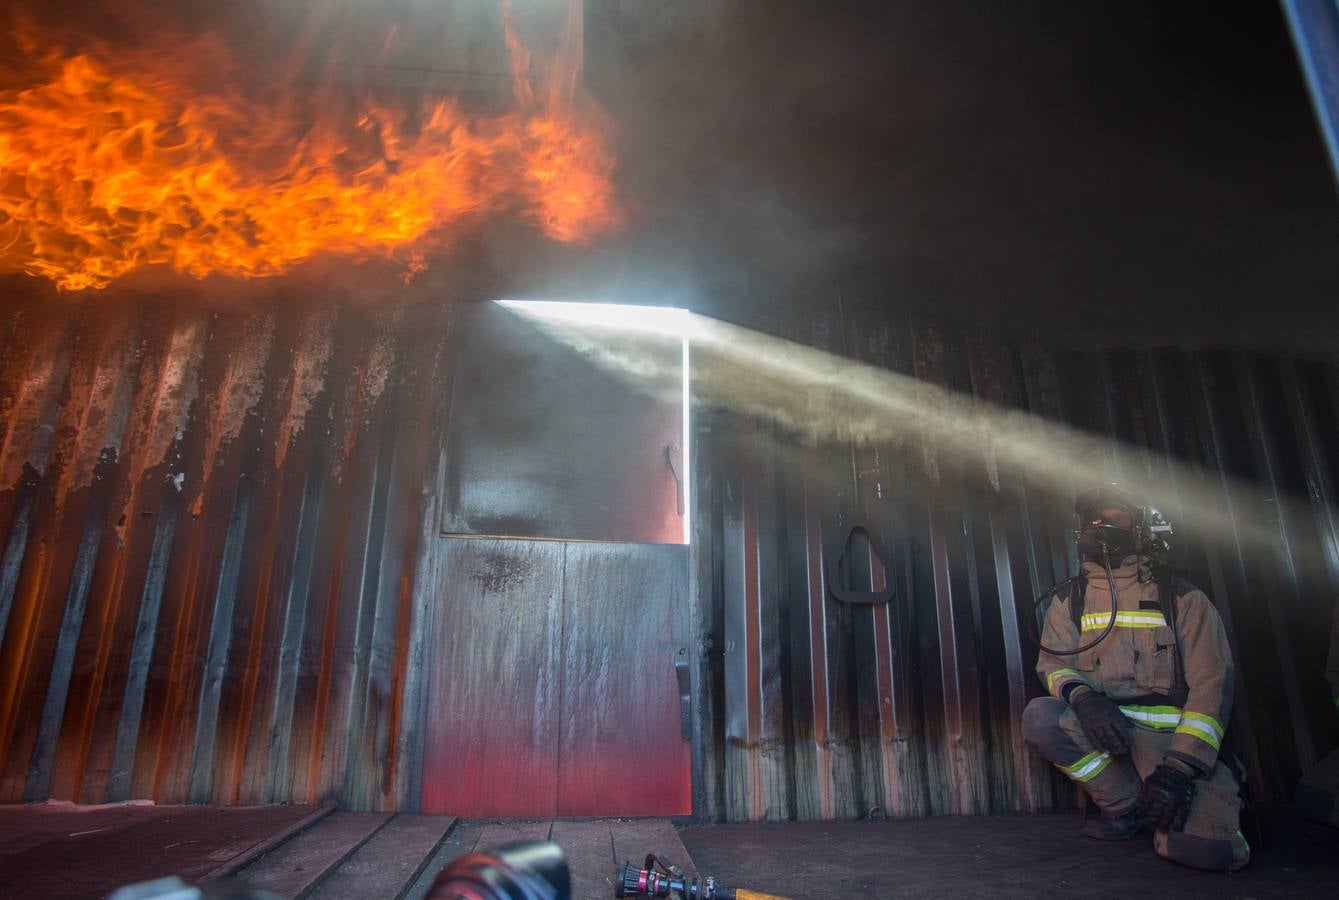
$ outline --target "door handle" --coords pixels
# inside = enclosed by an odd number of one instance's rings
[[[690,678],[687,647],[679,647],[676,653],[674,664],[678,687],[681,717],[681,735],[684,740],[691,740],[691,701]]]
[[[676,497],[677,511],[680,516],[685,514],[684,487],[679,468],[676,464],[674,457],[678,450],[677,444],[669,443],[664,446],[664,456],[667,464],[676,483]]]

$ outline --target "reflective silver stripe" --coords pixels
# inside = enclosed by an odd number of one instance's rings
[[[1168,625],[1162,611],[1147,610],[1149,611],[1117,611],[1116,616],[1116,627],[1139,628],[1151,628]],[[1105,629],[1110,619],[1110,612],[1084,614],[1081,619],[1081,631],[1087,631]]]
[[[1102,772],[1111,761],[1111,757],[1105,752],[1094,752],[1086,755],[1070,766],[1061,767],[1074,781],[1087,782]]]
[[[1223,728],[1216,720],[1209,716],[1203,714],[1187,711],[1182,716],[1176,729],[1176,733],[1190,734],[1211,745],[1215,750],[1219,750],[1223,734]]]
[[[1190,720],[1206,725],[1211,729],[1215,736],[1221,740],[1225,730],[1221,724],[1214,718],[1208,715],[1192,711],[1185,711],[1182,715],[1183,720]]]

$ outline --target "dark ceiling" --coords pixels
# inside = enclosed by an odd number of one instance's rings
[[[684,270],[700,273],[692,289],[746,297],[846,293],[887,303],[920,303],[1030,329],[1058,329],[1072,335],[1113,329],[1161,340],[1333,341],[1339,295],[1339,202],[1277,3],[878,2],[821,4],[731,3],[652,4],[591,0],[587,4],[587,83],[620,124],[624,186],[642,212],[626,271],[655,272],[670,283]]]

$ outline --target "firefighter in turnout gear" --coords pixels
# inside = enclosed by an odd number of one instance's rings
[[[1148,551],[1153,544],[1152,511],[1113,485],[1081,494],[1076,506],[1082,526],[1077,542],[1084,566],[1081,575],[1057,587],[1046,615],[1037,670],[1049,696],[1031,700],[1022,719],[1024,736],[1053,764],[1084,788],[1102,812],[1085,824],[1085,834],[1101,840],[1130,840],[1145,826],[1153,830],[1156,852],[1171,861],[1206,870],[1231,871],[1246,865],[1251,852],[1238,823],[1242,803],[1237,775],[1220,756],[1232,703],[1234,663],[1220,616],[1202,591],[1154,565]]]

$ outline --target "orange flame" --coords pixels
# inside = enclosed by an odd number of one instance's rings
[[[41,74],[29,87],[0,90],[0,269],[48,278],[63,290],[98,288],[144,265],[164,265],[199,278],[211,273],[250,277],[275,275],[321,253],[363,256],[409,247],[411,269],[423,268],[422,245],[484,215],[519,212],[557,242],[586,242],[618,225],[611,175],[614,162],[591,115],[578,116],[568,91],[534,92],[525,79],[527,57],[505,22],[516,78],[517,109],[500,115],[468,116],[450,98],[437,98],[418,117],[383,104],[367,103],[351,128],[327,121],[304,127],[290,110],[300,105],[283,96],[257,107],[232,95],[205,94],[151,71],[113,67],[110,53],[86,53],[35,64]]]

